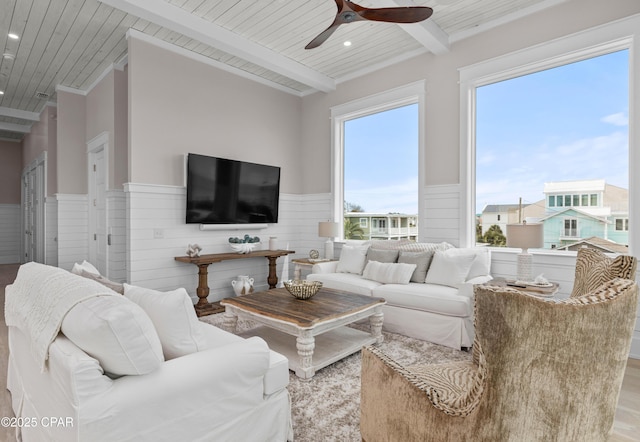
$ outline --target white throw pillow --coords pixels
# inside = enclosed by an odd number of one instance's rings
[[[449,255],[444,251],[437,250],[435,253],[427,274],[425,282],[428,283],[456,287],[466,281],[468,275],[476,255],[472,254]]]
[[[375,261],[369,261],[366,266],[363,273],[363,278],[386,284],[408,284],[414,271],[416,268],[416,264],[398,263],[383,263]]]
[[[165,357],[168,360],[206,349],[206,339],[201,328],[191,300],[185,289],[181,288],[167,292],[163,292],[124,284],[124,296],[140,306],[151,319],[159,337]]]
[[[90,273],[94,275],[100,275],[100,273],[98,269],[90,263],[85,260],[81,263],[74,263],[71,272],[78,275],[82,276],[82,272],[84,271],[88,273]]]
[[[151,320],[139,306],[121,296],[97,296],[78,303],[69,311],[63,320],[61,330],[66,337],[88,354],[98,360],[105,372],[111,376],[142,375],[156,370],[164,360],[160,341]]]
[[[490,275],[491,254],[489,249],[485,247],[481,247],[477,248],[454,248],[448,249],[444,252],[449,256],[454,256],[467,255],[471,254],[475,256],[474,260],[467,276],[467,280],[481,276],[485,276]]]
[[[339,260],[337,264],[336,272],[341,273],[345,273],[362,274],[365,264],[368,246],[361,247],[347,246],[343,246]]]

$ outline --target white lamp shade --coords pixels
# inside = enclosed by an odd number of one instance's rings
[[[339,223],[335,222],[319,222],[318,229],[318,236],[323,237],[330,238],[334,238],[338,236],[339,232]]]
[[[524,251],[530,248],[539,248],[544,246],[544,232],[542,223],[524,223],[522,224],[508,224],[506,227],[507,247],[520,248]]]

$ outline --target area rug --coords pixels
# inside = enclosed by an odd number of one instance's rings
[[[292,416],[295,442],[339,441],[344,442],[361,442],[359,428],[360,406],[360,386],[361,356],[359,352],[318,371],[310,381],[302,381],[291,371],[289,389],[292,401]],[[410,338],[397,334],[383,331],[384,342],[379,346],[384,352],[400,363],[406,365],[436,363],[450,361],[470,360],[470,353]],[[201,317],[202,321],[218,326],[222,324],[223,314]],[[249,330],[257,324],[241,319],[238,323],[238,332]],[[365,323],[352,325],[360,329],[367,330],[369,326]]]

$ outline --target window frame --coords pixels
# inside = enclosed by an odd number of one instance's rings
[[[343,214],[344,200],[344,125],[346,121],[413,104],[418,104],[418,214],[423,213],[424,176],[425,128],[425,110],[426,80],[421,80],[400,87],[331,107],[332,171],[332,214],[333,221],[338,222],[340,227],[339,239],[344,239],[344,218]],[[419,223],[419,234],[425,228],[424,223]]]
[[[635,152],[640,144],[640,130],[637,126],[637,109],[640,109],[640,83],[636,77],[640,71],[640,16],[632,16],[592,28],[465,67],[460,68],[460,200],[460,247],[473,247],[475,242],[476,150],[475,140],[476,102],[476,91],[478,87],[564,65],[621,50],[628,50],[629,58],[629,112],[628,116],[629,172],[629,253],[633,254],[636,250],[640,250],[640,235],[634,234],[640,221],[640,178],[636,178],[640,169],[640,156]]]
[[[562,235],[560,236],[564,239],[565,238],[579,238],[579,233],[578,219],[575,217],[564,217],[563,220]],[[570,233],[572,231],[576,234],[570,235],[572,234],[567,234],[567,229],[566,225],[568,221],[570,224],[569,229]]]

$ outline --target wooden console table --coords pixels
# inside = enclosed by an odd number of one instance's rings
[[[268,258],[268,276],[267,280],[270,289],[275,288],[278,281],[276,273],[276,258],[294,253],[296,251],[284,250],[258,250],[246,254],[234,253],[206,254],[197,257],[181,256],[175,257],[176,261],[193,264],[198,266],[198,285],[196,292],[199,299],[195,306],[196,312],[199,317],[223,311],[225,309],[217,303],[209,303],[207,299],[210,291],[208,284],[208,266],[213,263],[229,260],[262,257]]]

